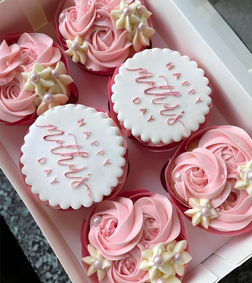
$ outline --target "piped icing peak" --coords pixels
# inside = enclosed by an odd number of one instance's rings
[[[178,142],[182,139],[190,136],[191,132],[197,130],[200,124],[205,121],[205,117],[208,113],[211,102],[210,94],[211,90],[208,86],[208,79],[204,77],[204,71],[198,68],[196,63],[189,60],[188,56],[181,56],[178,52],[167,49],[162,49],[154,48],[136,54],[122,65],[115,77],[115,82],[112,88],[112,93],[111,100],[113,104],[113,109],[116,114],[118,119],[125,129],[130,131],[134,137],[146,143],[148,142],[154,146],[165,145],[169,144],[173,142]],[[201,103],[197,103],[194,94],[188,94],[193,87],[197,93],[197,98],[200,98]],[[140,109],[144,109],[149,113],[148,117],[141,113]],[[190,86],[182,85],[185,79],[190,82]],[[136,96],[138,99],[136,104]]]
[[[240,128],[233,126],[218,126],[204,129],[196,134],[192,135],[188,141],[184,142],[176,153],[167,169],[167,173],[171,172],[172,179],[174,184],[168,185],[171,191],[182,203],[192,207],[184,212],[192,222],[193,225],[199,225],[213,233],[228,235],[235,235],[251,229],[252,223],[252,140],[246,132]],[[183,151],[189,147],[190,151]]]
[[[175,207],[166,197],[159,195],[151,195],[146,191],[145,195],[141,190],[141,197],[137,197],[139,191],[133,192],[129,197],[117,197],[110,201],[106,201],[101,204],[97,204],[88,215],[87,220],[83,222],[81,238],[83,251],[82,258],[83,264],[88,276],[96,272],[98,281],[104,283],[143,282],[175,282],[179,283],[185,272],[186,264],[192,259],[188,252],[187,242],[184,238],[184,224]],[[145,239],[147,231],[154,235],[152,240]],[[104,261],[109,260],[108,268],[102,268]],[[151,233],[155,230],[159,231],[156,233]],[[97,282],[94,277],[94,282]]]
[[[50,206],[66,209],[70,207],[77,209],[81,206],[89,207],[95,202],[100,202],[104,196],[108,196],[115,190],[119,190],[125,178],[126,163],[125,154],[126,152],[124,140],[119,131],[114,125],[112,119],[108,118],[105,113],[96,111],[94,108],[89,108],[82,105],[69,105],[65,106],[59,106],[48,111],[39,117],[31,127],[25,138],[25,142],[21,149],[22,155],[20,160],[22,165],[22,172],[25,176],[25,182],[31,189],[32,193],[38,194],[40,199],[44,202],[49,202]],[[100,143],[96,146],[92,145],[89,139],[85,139],[84,129],[91,133],[93,139]],[[78,122],[83,120],[86,123],[80,127]],[[44,174],[44,170],[50,170],[50,175]],[[103,154],[97,154],[98,150],[103,150]],[[41,162],[41,153],[45,161]]]

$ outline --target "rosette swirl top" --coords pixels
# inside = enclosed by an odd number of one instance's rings
[[[117,197],[112,200],[106,201],[101,204],[96,205],[89,213],[87,219],[83,222],[81,234],[83,265],[88,276],[91,276],[92,282],[111,283],[140,282],[170,282],[179,283],[185,272],[186,265],[191,259],[188,251],[185,226],[182,218],[175,207],[166,197],[159,195],[151,195],[147,192],[145,197],[141,192],[141,197],[136,197],[139,191],[134,191],[132,197],[127,198],[123,197]]]
[[[136,0],[129,4],[124,0],[90,0],[83,1],[75,0],[73,1],[65,1],[59,5],[57,19],[56,17],[55,27],[62,45],[66,50],[66,54],[71,57],[74,62],[79,63],[87,69],[91,71],[98,71],[105,72],[110,71],[125,61],[131,53],[140,51],[150,44],[150,37],[154,34],[154,30],[150,26],[150,17],[151,13],[145,8],[142,1]]]
[[[185,214],[191,219],[193,225],[200,225],[214,233],[225,234],[238,234],[252,229],[252,140],[248,134],[240,128],[233,126],[219,126],[203,130],[193,136],[187,141],[183,143],[176,153],[166,171],[166,175],[168,188],[173,195],[183,206],[180,205]]]
[[[21,34],[6,35],[6,39],[1,43],[0,52],[0,121],[10,124],[14,124],[25,121],[29,121],[30,118],[35,119],[36,115],[40,115],[49,109],[55,106],[64,104],[67,102],[70,95],[72,79],[68,73],[67,64],[65,56],[51,38],[44,34],[34,33],[25,33]],[[13,44],[8,44],[8,42],[17,42]]]

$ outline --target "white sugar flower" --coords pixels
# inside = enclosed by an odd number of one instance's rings
[[[219,216],[218,215],[216,211],[213,207],[211,207],[210,201],[207,199],[201,199],[199,200],[194,198],[190,198],[189,201],[189,205],[193,208],[184,212],[187,216],[192,217],[192,222],[193,226],[197,226],[200,222],[204,228],[208,229],[210,221],[210,220],[215,218]]]
[[[151,282],[155,282],[158,278],[164,277],[168,278],[173,273],[173,269],[170,262],[171,256],[166,250],[163,244],[159,244],[152,249],[154,250],[148,249],[142,252],[143,260],[140,265],[139,268],[141,270],[148,270]]]
[[[139,17],[135,15],[136,11],[137,4],[134,2],[130,4],[126,4],[128,3],[124,0],[121,0],[120,7],[120,9],[118,10],[112,10],[111,12],[112,16],[116,19],[116,28],[119,29],[123,29],[123,28],[131,32],[136,24],[140,22],[140,21]]]
[[[185,250],[187,246],[187,241],[185,240],[179,241],[173,240],[166,248],[166,250],[170,256],[172,264],[172,266],[174,269],[175,273],[176,273],[180,276],[182,276],[184,273],[185,264],[187,264],[192,258]]]
[[[246,190],[251,197],[252,195],[252,160],[251,160],[245,165],[239,165],[238,167],[240,179],[237,181],[234,187],[240,190]]]
[[[106,274],[106,270],[110,268],[111,266],[111,261],[103,257],[99,250],[95,249],[93,246],[89,245],[88,246],[88,250],[90,254],[91,255],[83,258],[82,257],[82,261],[89,265],[89,268],[87,272],[87,275],[90,276],[96,272],[97,272],[98,280],[100,281],[104,278]]]
[[[75,41],[66,40],[67,47],[70,48],[64,53],[66,54],[71,57],[72,57],[72,60],[76,63],[80,62],[83,64],[85,64],[87,57],[88,46],[87,42],[84,42],[82,38],[79,36],[78,36],[73,40]]]
[[[27,81],[24,86],[25,90],[29,90],[34,91],[40,96],[43,96],[47,89],[54,86],[56,84],[53,80],[49,75],[48,70],[44,68],[41,64],[37,63],[34,63],[32,71],[27,72],[23,72],[22,75]]]

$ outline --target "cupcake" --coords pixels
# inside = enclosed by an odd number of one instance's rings
[[[97,111],[96,109],[86,107],[82,105],[75,105],[70,104],[63,106],[58,106],[45,112],[45,113],[38,117],[34,124],[30,127],[28,132],[24,139],[24,143],[21,149],[20,168],[27,188],[33,197],[42,204],[58,209],[77,209],[82,206],[89,207],[93,204],[114,196],[118,193],[122,186],[126,177],[127,169],[127,146],[125,140],[116,126],[106,112]]]
[[[103,75],[112,74],[115,68],[126,60],[128,57],[150,45],[150,37],[154,34],[154,30],[152,29],[150,19],[151,13],[146,9],[142,0],[136,0],[129,4],[129,1],[121,0],[86,0],[82,1],[76,0],[62,0],[59,5],[56,14],[54,26],[57,35],[61,44],[67,55],[71,57],[73,61],[92,73]]]
[[[66,57],[59,47],[51,38],[44,34],[34,33],[24,33],[22,34],[10,34],[5,36],[1,44],[0,49],[0,122],[10,125],[23,124],[32,124],[36,118],[47,110],[57,105],[65,105],[69,98],[72,92],[72,102],[77,101],[77,93],[73,84],[73,80],[69,75]]]
[[[121,67],[117,69],[108,86],[110,99],[110,110],[111,114],[126,135],[141,144],[146,148],[153,150],[170,150],[177,146],[179,142],[189,137],[191,133],[197,131],[202,123],[204,123],[207,115],[211,107],[211,90],[208,86],[209,81],[204,75],[204,71],[198,68],[196,62],[190,61],[187,56],[181,56],[178,52],[167,49],[162,49],[154,48],[136,54],[125,62]]]
[[[81,230],[82,260],[83,266],[92,282],[110,283],[141,282],[165,283],[166,282],[177,283],[181,282],[186,269],[187,263],[192,259],[188,252],[187,234],[182,215],[175,205],[171,203],[167,197],[151,193],[144,190],[136,190],[122,196],[106,201],[91,208],[86,220],[84,220]]]
[[[167,166],[165,174],[167,188],[173,198],[192,224],[215,234],[231,236],[246,232],[252,230],[252,140],[248,134],[240,128],[233,126],[217,126],[204,129],[193,135],[187,140],[183,142]]]

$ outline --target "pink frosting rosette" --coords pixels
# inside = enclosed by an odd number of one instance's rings
[[[172,178],[175,184],[176,191],[182,198],[188,202],[190,198],[195,198],[199,199],[204,198],[211,200],[213,207],[218,207],[229,194],[231,189],[231,184],[228,182],[226,182],[227,174],[225,163],[219,156],[215,156],[212,152],[201,148],[197,148],[190,152],[186,152],[178,156],[175,162],[176,166],[172,173]]]
[[[217,210],[219,216],[211,221],[211,228],[227,233],[227,235],[236,235],[241,233],[246,232],[252,229],[252,197],[244,190],[232,189],[231,193],[225,201],[219,206]]]
[[[148,246],[148,248],[152,248],[159,243],[164,243],[166,244],[177,238],[181,231],[180,220],[176,210],[173,205],[168,199],[162,196],[158,195],[154,195],[149,197],[144,197],[140,199],[135,202],[135,206],[140,208],[143,213],[143,234],[140,243],[145,246]]]
[[[97,205],[93,213],[93,216],[90,222],[89,243],[100,251],[105,258],[112,260],[120,259],[129,251],[134,247],[139,240],[142,234],[142,220],[143,222],[142,211],[138,207],[134,207],[132,201],[125,198],[121,198],[114,201],[105,201]],[[101,220],[98,226],[95,224]]]
[[[28,70],[32,69],[33,63],[40,63],[43,67],[51,66],[55,64],[61,60],[62,55],[60,49],[56,47],[52,39],[48,36],[44,34],[34,33],[22,33],[17,42],[23,55],[23,60],[22,65]]]
[[[5,84],[0,87],[0,120],[7,121],[11,123],[16,122],[23,118],[33,114],[36,110],[36,106],[33,102],[36,96],[37,96],[34,92],[24,89],[25,81],[20,72],[25,71],[23,66],[19,66],[16,72],[14,72],[12,80]]]
[[[187,233],[182,214],[170,200],[164,196],[153,194],[145,190],[136,190],[122,193],[121,196],[97,205],[91,209],[86,220],[84,220],[81,229],[82,259],[83,266],[92,282],[111,283],[125,283],[132,282],[143,283],[148,281],[155,282],[171,282],[178,283],[183,277],[187,264],[192,259],[188,253],[187,238]],[[150,239],[147,234],[152,237]]]
[[[233,126],[216,126],[204,129],[194,134],[182,143],[167,166],[165,171],[166,187],[171,196],[178,206],[185,214],[194,226],[199,225],[199,227],[217,235],[228,236],[236,235],[252,230],[252,224],[252,140],[246,132],[240,128]]]
[[[127,253],[124,258],[121,259],[116,261],[113,261],[112,264],[111,268],[108,270],[107,275],[102,281],[102,283],[112,283],[110,282],[122,283],[135,282],[142,283],[147,282],[145,281],[149,279],[148,273],[147,271],[141,270],[139,268],[142,258],[142,251],[140,247],[136,246],[131,251]]]
[[[233,126],[223,126],[216,129],[209,130],[202,136],[199,142],[199,147],[205,148],[212,152],[216,155],[218,155],[225,161],[227,168],[228,174],[227,178],[233,178],[237,179],[237,169],[238,165],[245,164],[252,159],[252,140],[246,132],[240,128]]]
[[[59,4],[55,17],[54,25],[55,31],[63,48],[70,57],[83,68],[93,73],[101,75],[107,75],[112,74],[114,69],[128,58],[128,57],[149,45],[149,38],[154,32],[151,22],[149,18],[151,14],[144,6],[143,0],[137,0],[135,5],[132,1],[116,0],[62,0]],[[124,16],[123,11],[124,6],[129,10],[128,15]],[[137,24],[142,23],[142,27],[139,29]],[[137,5],[142,7],[136,9]],[[112,11],[116,11],[114,15]],[[121,23],[118,25],[118,20]],[[146,28],[147,32],[143,31]],[[120,24],[126,22],[126,24]]]
[[[15,73],[15,69],[23,62],[23,57],[20,48],[17,44],[8,45],[6,41],[4,39],[0,46],[0,86],[4,85],[13,79]]]
[[[51,107],[67,102],[76,103],[78,95],[77,90],[71,79],[68,75],[69,71],[66,57],[57,44],[51,38],[44,34],[34,33],[28,34],[12,33],[14,34],[3,35],[0,39],[2,41],[0,51],[0,121],[8,125],[30,125],[35,121],[36,117]],[[57,76],[51,85],[56,84],[53,88],[40,87],[40,90],[47,90],[53,94],[51,101],[44,100],[36,92],[37,85],[28,84],[30,73],[34,71],[33,69],[36,64],[45,69],[50,67]],[[53,78],[44,74],[42,79],[50,81]],[[65,93],[60,93],[63,88]],[[59,100],[58,104],[55,100]]]

